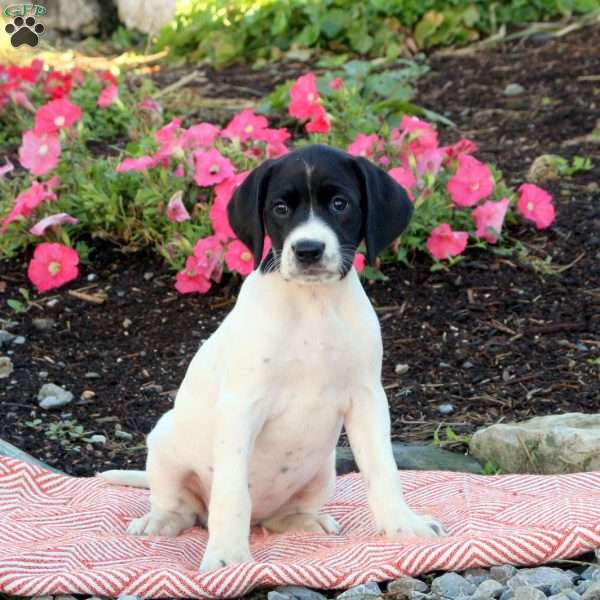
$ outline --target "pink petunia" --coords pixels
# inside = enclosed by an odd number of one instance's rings
[[[183,222],[191,218],[182,200],[183,193],[181,190],[174,193],[168,203],[166,212],[168,220],[175,223]]]
[[[388,173],[394,180],[404,188],[405,188],[411,201],[414,202],[414,198],[411,189],[415,186],[417,182],[416,178],[410,169],[403,167],[396,167],[389,170]]]
[[[57,196],[52,190],[58,183],[58,177],[54,177],[41,184],[37,181],[33,181],[31,187],[19,194],[15,200],[15,204],[8,216],[4,219],[0,231],[4,232],[7,228],[9,224],[21,217],[28,218],[41,203],[57,200]]]
[[[59,287],[79,276],[79,257],[77,253],[74,249],[58,243],[42,243],[36,247],[33,257],[28,266],[28,277],[40,293]]]
[[[400,128],[392,130],[390,140],[397,145],[405,145],[406,149],[413,154],[417,155],[424,151],[437,148],[438,140],[437,132],[431,124],[416,117],[405,115],[401,121]]]
[[[177,166],[173,172],[173,175],[176,177],[184,177],[185,173],[185,170],[182,164],[177,165]]]
[[[519,187],[519,197],[517,203],[517,208],[520,214],[525,218],[534,222],[537,229],[544,229],[549,227],[553,222],[555,218],[555,209],[553,204],[552,197],[549,193],[534,184],[524,183]]]
[[[310,110],[309,115],[309,120],[305,127],[306,131],[310,133],[328,133],[332,127],[326,111],[320,104],[314,104]]]
[[[472,141],[466,138],[463,138],[454,144],[440,148],[445,152],[447,159],[454,159],[458,157],[463,154],[472,154],[478,150],[478,145]]]
[[[438,147],[434,149],[428,149],[417,155],[417,160],[416,169],[419,176],[426,174],[437,175],[446,156],[444,151]]]
[[[130,171],[143,171],[149,168],[151,168],[157,165],[157,161],[154,157],[150,156],[143,156],[135,158],[127,158],[122,161],[116,168],[116,172],[120,173]]]
[[[224,263],[224,239],[220,234],[215,234],[201,239],[197,241],[194,247],[194,255],[198,260],[198,266],[204,276],[218,283],[222,275]]]
[[[211,282],[200,270],[202,266],[198,264],[198,259],[194,256],[187,257],[185,268],[181,271],[177,273],[175,287],[177,291],[183,294],[194,293],[207,293],[211,287]]]
[[[194,149],[201,147],[210,147],[220,135],[220,129],[212,124],[203,122],[192,126],[183,132],[181,138],[182,145],[187,148]]]
[[[484,239],[493,244],[496,243],[501,233],[506,213],[510,204],[509,199],[503,199],[497,202],[488,201],[473,210],[471,215],[476,227],[475,235],[480,239]]]
[[[454,203],[460,207],[469,207],[474,205],[482,199],[490,195],[494,186],[494,182],[491,171],[488,166],[469,155],[463,154],[458,157],[458,167],[455,174],[449,180],[447,186],[448,191]]]
[[[52,71],[47,76],[43,86],[43,91],[45,95],[54,99],[62,98],[68,95],[72,87],[72,76],[67,73],[63,73],[59,71]]]
[[[234,116],[221,133],[221,137],[227,138],[232,140],[237,139],[242,142],[256,138],[258,132],[268,127],[268,122],[265,117],[256,115],[253,109],[245,109]]]
[[[307,73],[297,79],[290,89],[290,93],[291,101],[288,107],[288,111],[291,116],[301,120],[311,118],[311,110],[318,102],[320,97],[316,84],[316,76],[312,73]]]
[[[24,133],[22,143],[19,149],[19,159],[22,165],[29,170],[34,176],[43,175],[55,167],[58,163],[61,150],[60,143],[57,135],[44,133],[40,134],[30,130]]]
[[[222,182],[234,175],[234,167],[230,160],[222,155],[218,150],[212,148],[205,152],[195,152],[193,156],[195,165],[195,174],[194,178],[198,186],[211,186]]]
[[[253,255],[241,241],[237,240],[233,240],[229,245],[225,254],[225,262],[230,271],[239,273],[243,276],[246,276],[252,272],[254,268]]]
[[[358,273],[360,273],[364,270],[366,263],[366,259],[364,254],[360,253],[356,253],[354,259],[353,263],[354,267]]]
[[[30,229],[30,233],[36,236],[42,236],[48,227],[54,227],[65,224],[76,224],[80,221],[67,213],[59,213],[43,218]]]
[[[173,140],[179,137],[181,130],[180,128],[181,124],[181,119],[174,118],[166,125],[158,129],[155,133],[155,139],[158,144],[162,144]]]
[[[342,88],[344,86],[344,82],[342,78],[338,77],[332,79],[329,83],[329,87],[333,90],[338,90]]]
[[[34,131],[38,134],[50,134],[59,132],[63,128],[69,128],[75,123],[80,120],[82,114],[79,106],[64,98],[62,99],[52,100],[45,105],[39,108],[35,116],[35,122]]]
[[[98,97],[97,102],[97,106],[101,108],[106,108],[114,103],[118,100],[118,86],[114,83],[110,83],[102,89]]]
[[[162,106],[153,99],[148,97],[144,99],[138,104],[138,108],[147,112],[160,116],[163,112]]]
[[[14,170],[14,166],[11,161],[7,158],[6,157],[6,161],[5,165],[1,166],[0,169],[0,180],[2,180],[6,174],[10,173]]]
[[[355,156],[372,157],[375,150],[376,146],[380,144],[380,138],[375,134],[367,135],[362,133],[358,133],[353,142],[348,145],[347,150],[348,153]]]
[[[234,191],[244,180],[248,175],[250,171],[243,171],[215,186],[215,198],[210,210],[209,215],[214,232],[223,238],[227,239],[231,239],[236,237],[229,223],[227,212],[227,206],[232,196]]]
[[[448,223],[443,223],[434,228],[427,239],[426,246],[431,255],[438,260],[443,260],[453,256],[460,255],[466,249],[468,238],[468,233],[460,231],[453,231]]]

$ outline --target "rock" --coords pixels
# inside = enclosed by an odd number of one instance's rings
[[[87,379],[98,379],[102,376],[101,375],[95,372],[87,372],[84,374],[84,378]]]
[[[89,443],[96,444],[105,444],[107,440],[107,439],[104,435],[98,434],[94,434],[88,438]]]
[[[131,433],[118,429],[116,430],[115,431],[115,438],[120,440],[127,441],[131,441],[133,440],[133,436]]]
[[[132,320],[128,318],[125,318],[123,321],[122,325],[124,329],[128,329],[131,325],[132,324]]]
[[[13,344],[21,345],[25,344],[26,340],[27,339],[23,336],[16,336],[12,341]]]
[[[45,410],[62,407],[70,403],[73,399],[73,394],[61,387],[52,383],[47,383],[42,386],[37,397],[40,407]]]
[[[539,568],[522,569],[507,582],[508,587],[515,591],[515,600],[517,600],[516,591],[523,586],[527,588],[531,587],[541,591],[545,594],[550,593],[551,588],[555,594],[562,589],[571,588],[572,585],[571,578],[560,569],[549,567],[537,567]],[[535,600],[532,596],[531,600]],[[521,600],[528,600],[524,598]]]
[[[495,598],[499,598],[504,591],[506,589],[504,585],[492,579],[488,579],[480,583],[472,597],[472,600],[489,600]]]
[[[48,13],[43,18],[43,22],[46,27],[51,30],[55,30],[76,32],[85,35],[92,35],[98,32],[101,14],[99,5],[97,0],[47,0]]]
[[[408,595],[411,592],[427,592],[429,588],[426,583],[418,579],[412,577],[406,576],[390,582],[387,588],[388,593],[392,593]]]
[[[80,398],[81,400],[88,401],[92,399],[96,396],[96,393],[92,390],[85,390],[81,393]]]
[[[514,592],[510,589],[506,589],[501,595],[499,600],[513,600],[514,596]]]
[[[461,599],[465,596],[471,596],[476,590],[476,586],[457,573],[450,572],[434,579],[431,585],[431,591],[445,598],[453,599]]]
[[[456,408],[455,405],[449,403],[445,403],[440,405],[436,408],[441,415],[446,416],[450,415],[455,412]]]
[[[145,272],[143,275],[144,280],[148,281],[152,279],[154,277],[154,273],[150,272]]]
[[[94,282],[97,278],[98,277],[97,274],[93,273],[89,273],[87,276],[87,281],[90,282]]]
[[[546,600],[546,595],[541,591],[534,587],[524,586],[518,588],[514,590],[513,600]]]
[[[466,369],[470,369],[474,367],[474,364],[470,361],[465,361],[462,366],[462,367]]]
[[[565,414],[533,418],[521,423],[499,424],[477,431],[471,440],[470,451],[482,464],[492,460],[504,473],[528,473],[553,474],[600,470],[600,414],[569,413]]]
[[[288,598],[292,600],[326,600],[326,597],[318,592],[302,586],[279,586],[275,591],[285,595]]]
[[[395,369],[394,370],[396,375],[402,375],[408,372],[409,368],[409,364],[400,364],[400,363],[395,365]]]
[[[585,580],[600,581],[600,566],[588,566],[581,574],[581,578]]]
[[[5,356],[0,356],[0,379],[4,379],[9,377],[12,373],[14,369],[13,363],[9,357]]]
[[[592,582],[582,595],[582,600],[600,600],[600,582]]]
[[[56,324],[56,320],[49,318],[35,318],[31,321],[33,326],[40,331],[48,331],[52,329]]]
[[[379,598],[382,594],[381,590],[376,582],[370,582],[366,584],[359,585],[349,589],[337,596],[337,600],[367,600],[373,598]]]
[[[548,600],[580,600],[582,596],[573,590],[567,590],[556,594],[552,595],[548,597]],[[600,596],[597,597],[600,599]]]
[[[441,470],[473,473],[477,474],[481,473],[482,465],[469,456],[452,452],[430,445],[410,445],[398,443],[392,443],[394,455],[398,469],[423,470]],[[358,470],[355,463],[351,449],[347,447],[338,447],[336,451],[336,466],[338,475],[353,472]]]
[[[177,0],[117,0],[119,16],[120,20],[130,29],[137,29],[148,34],[153,34],[158,32],[163,26],[168,24],[174,17]]]
[[[565,161],[561,156],[549,154],[545,154],[536,157],[530,166],[526,177],[527,181],[535,183],[543,183],[550,180],[555,180],[560,178],[559,166]]]
[[[282,593],[278,591],[270,591],[267,595],[267,600],[293,600],[293,596],[289,594],[285,593]]]
[[[0,347],[1,349],[3,345],[7,345],[12,342],[12,341],[15,337],[16,336],[12,334],[5,330],[0,330]]]
[[[523,86],[517,83],[509,83],[505,88],[503,92],[505,96],[516,96],[524,93],[525,89]]]
[[[490,577],[495,580],[501,583],[505,583],[517,573],[517,569],[511,565],[502,565],[498,566],[492,566],[490,569]]]

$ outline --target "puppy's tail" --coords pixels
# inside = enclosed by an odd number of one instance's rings
[[[150,488],[146,472],[141,470],[110,470],[98,473],[99,476],[112,484],[142,488]]]

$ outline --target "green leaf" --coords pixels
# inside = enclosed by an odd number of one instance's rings
[[[25,304],[18,300],[14,299],[8,299],[7,302],[8,306],[12,309],[18,314],[26,313],[28,311],[28,307]]]

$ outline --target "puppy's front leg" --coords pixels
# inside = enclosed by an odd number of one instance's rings
[[[379,383],[374,383],[370,386],[364,386],[352,400],[350,409],[345,418],[345,427],[356,462],[368,486],[368,501],[379,532],[389,537],[396,537],[402,535],[415,535],[423,537],[433,537],[444,535],[443,527],[431,517],[419,516],[410,509],[404,500],[391,445],[389,408],[385,392]]]
[[[208,526],[209,540],[200,568],[202,572],[234,564],[252,560],[249,545],[249,534],[251,518],[251,502],[248,487],[248,468],[250,456],[260,422],[249,406],[244,406],[244,398],[230,398],[220,404],[216,412],[213,457],[213,478],[210,496],[208,515]]]

